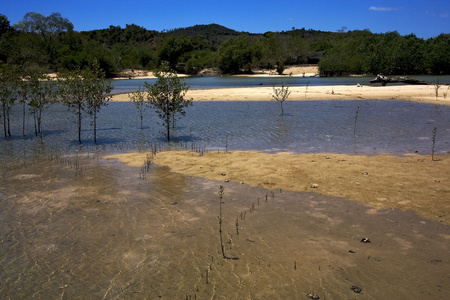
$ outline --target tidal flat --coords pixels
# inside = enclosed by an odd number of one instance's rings
[[[2,281],[0,296],[5,299],[185,299],[281,299],[306,298],[311,294],[326,298],[422,298],[445,299],[450,295],[448,288],[450,267],[448,257],[450,233],[448,225],[422,218],[411,212],[397,209],[372,210],[369,206],[345,199],[311,192],[293,192],[285,190],[254,187],[239,183],[203,179],[172,172],[166,167],[151,164],[143,177],[141,168],[128,166],[114,159],[102,159],[94,156],[65,159],[43,155],[22,166],[8,165],[7,171],[3,168],[1,179],[1,229],[2,245],[0,254]],[[218,229],[219,185],[224,185],[223,210],[223,228],[226,259],[221,256]],[[353,286],[361,288],[360,294],[355,293]],[[366,237],[370,243],[361,242]]]
[[[227,155],[254,150],[274,155],[284,152],[322,155],[321,160],[311,158],[299,177],[307,177],[314,164],[325,164],[336,161],[337,153],[359,157],[363,155],[376,156],[386,153],[399,158],[412,152],[419,158],[407,164],[419,166],[425,158],[435,169],[448,162],[449,106],[392,101],[347,101],[292,102],[286,106],[287,116],[279,118],[276,102],[196,103],[178,123],[173,142],[167,146],[152,119],[148,118],[145,129],[141,131],[131,103],[112,103],[99,115],[99,146],[91,144],[91,130],[83,129],[83,146],[75,143],[76,135],[68,113],[59,107],[52,108],[44,121],[44,138],[14,136],[11,140],[1,140],[0,196],[1,236],[0,261],[1,274],[0,299],[312,299],[317,296],[323,299],[450,298],[449,225],[441,220],[449,220],[446,214],[440,219],[427,218],[405,208],[373,206],[343,197],[319,193],[328,185],[322,181],[313,189],[314,177],[306,183],[304,192],[276,186],[273,175],[255,170],[267,185],[253,185],[237,176],[225,165],[217,165],[214,178],[178,171],[156,161],[172,151],[156,153],[149,162],[147,158],[156,145],[159,150],[173,150],[198,145],[209,155]],[[448,175],[437,172],[423,187],[431,194],[449,193]],[[226,258],[221,257],[219,237],[219,185],[224,185],[223,210],[223,230]],[[108,155],[142,153],[141,162],[132,167]],[[358,169],[358,175],[368,182],[348,178],[354,191],[363,184],[369,186],[373,172]],[[438,127],[435,162],[429,157],[433,127]],[[358,105],[360,111],[354,136],[354,116]],[[20,133],[20,118],[16,118],[13,129]],[[392,188],[402,191],[402,178]],[[250,158],[240,164],[256,163],[249,151]],[[201,117],[204,111],[209,112],[210,121]],[[407,205],[409,195],[400,201]]]

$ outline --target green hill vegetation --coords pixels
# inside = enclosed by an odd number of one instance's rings
[[[272,68],[282,72],[286,65],[309,63],[318,63],[321,76],[340,76],[352,74],[375,74],[382,73],[386,75],[419,74],[450,74],[450,34],[444,33],[436,37],[425,40],[417,37],[413,34],[402,36],[398,32],[372,33],[368,30],[328,32],[293,28],[289,31],[256,34],[235,31],[217,24],[202,25],[161,31],[149,30],[134,24],[128,25],[124,28],[113,26],[104,29],[79,32],[74,31],[72,23],[56,12],[46,17],[38,13],[29,13],[17,24],[11,25],[7,17],[0,14],[0,64],[14,65],[22,67],[37,66],[56,71],[89,68],[95,59],[109,77],[124,69],[156,69],[166,60],[173,69],[183,73],[194,74],[205,68],[214,68],[223,73],[230,74],[250,72],[253,67]]]

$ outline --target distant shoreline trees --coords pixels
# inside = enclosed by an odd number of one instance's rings
[[[318,63],[321,76],[340,76],[352,74],[365,74],[372,75],[380,73],[387,75],[420,74],[450,74],[450,33],[445,33],[425,40],[412,34],[403,36],[397,32],[375,33],[365,30],[327,32],[308,29],[293,29],[289,31],[255,34],[235,31],[216,24],[201,25],[160,32],[143,28],[134,24],[128,25],[124,28],[113,26],[104,29],[80,32],[73,31],[73,24],[57,12],[46,17],[38,13],[27,13],[23,20],[12,26],[6,16],[0,15],[0,64],[21,66],[36,65],[51,70],[63,71],[89,68],[92,61],[96,59],[107,77],[111,77],[119,71],[125,69],[158,69],[164,61],[169,62],[170,67],[180,73],[195,74],[204,68],[214,68],[225,74],[232,74],[251,71],[252,67],[277,68],[281,74],[285,66],[306,63]]]

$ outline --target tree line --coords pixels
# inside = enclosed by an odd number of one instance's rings
[[[47,17],[38,13],[27,13],[22,20],[12,26],[6,16],[0,15],[0,64],[4,64],[25,67],[31,65],[57,71],[89,68],[95,58],[107,77],[113,76],[122,69],[142,69],[153,70],[159,68],[163,62],[168,62],[169,66],[181,73],[196,74],[206,68],[214,68],[225,74],[249,72],[255,67],[275,69],[278,73],[282,73],[287,65],[318,62],[320,72],[322,76],[339,76],[351,74],[439,74],[450,74],[450,34],[443,33],[436,37],[426,39],[418,38],[413,34],[402,36],[398,32],[372,33],[368,30],[326,32],[302,28],[279,32],[267,32],[263,34],[256,34],[235,31],[216,24],[200,25],[160,32],[146,29],[134,24],[128,25],[124,28],[113,26],[105,29],[79,32],[73,31],[73,24],[56,12]]]

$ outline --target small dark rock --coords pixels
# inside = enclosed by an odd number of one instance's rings
[[[317,300],[321,298],[317,295],[311,292],[312,293],[308,293],[306,296],[310,299],[315,300]]]
[[[350,288],[353,292],[357,293],[361,293],[362,289],[360,287],[356,286],[351,286]]]
[[[361,241],[363,243],[370,243],[371,242],[369,238],[362,238]]]
[[[357,252],[353,250],[349,250],[348,252],[353,254]]]
[[[179,203],[177,202],[171,202],[171,205],[177,205]]]

